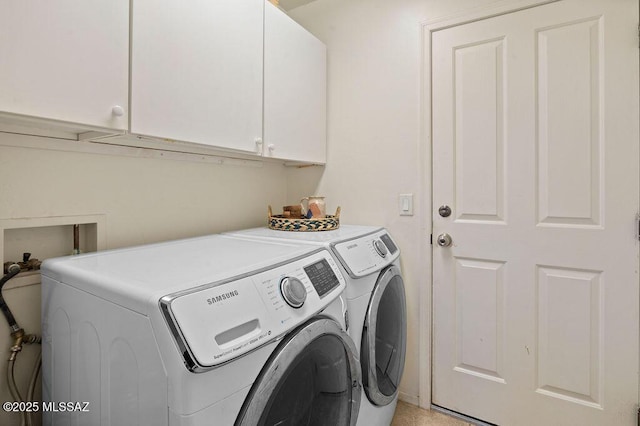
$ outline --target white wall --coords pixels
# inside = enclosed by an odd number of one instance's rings
[[[20,148],[21,142],[32,144],[39,139],[46,147],[47,139],[4,134],[0,132],[0,218],[42,217],[92,214],[105,214],[107,223],[107,247],[111,248],[198,235],[266,223],[266,205],[284,202],[286,191],[285,168],[280,164],[252,162],[245,166],[239,166],[153,158],[143,158],[26,148]]]
[[[430,395],[423,395],[419,402],[419,373],[429,371],[429,349],[419,354],[420,287],[428,284],[429,268],[422,247],[429,237],[430,213],[423,208],[430,204],[424,195],[430,183],[421,178],[425,170],[426,142],[421,135],[421,84],[423,77],[429,78],[422,70],[422,44],[421,23],[468,11],[496,1],[492,0],[318,0],[289,12],[294,19],[328,45],[328,157],[326,169],[294,169],[288,172],[289,185],[288,199],[315,193],[326,196],[328,211],[340,204],[343,223],[382,225],[388,228],[402,249],[402,264],[408,303],[408,350],[404,376],[400,387],[402,399],[428,406]],[[399,193],[413,193],[415,197],[415,217],[398,216],[398,197]],[[430,318],[430,312],[426,312],[423,317]]]
[[[423,77],[421,53],[421,23],[499,1],[493,0],[318,0],[293,10],[289,14],[328,45],[328,163],[326,167],[287,169],[275,164],[265,164],[259,167],[219,165],[195,162],[59,151],[44,149],[51,140],[0,133],[0,219],[105,214],[107,248],[171,239],[260,225],[265,221],[265,206],[271,202],[277,212],[279,206],[293,203],[304,195],[319,194],[327,196],[328,212],[341,205],[343,222],[386,226],[399,243],[407,288],[409,331],[409,351],[401,390],[405,399],[417,403],[419,395],[419,372],[430,367],[419,363],[419,289],[429,281],[424,275],[426,259],[421,258],[421,245],[428,236],[426,225],[430,213],[423,210],[426,201],[422,195],[430,182],[421,179],[424,168],[424,141],[421,135],[421,82]],[[38,322],[39,312],[28,299],[38,300],[37,290],[22,298],[12,294],[12,306],[19,321],[29,328]],[[416,197],[416,215],[411,218],[398,216],[398,193],[413,193]],[[0,318],[0,354],[8,345],[8,332]],[[0,400],[9,400],[4,379],[0,381]],[[0,410],[0,424],[10,424]],[[36,148],[23,148],[23,142]]]
[[[285,205],[286,173],[282,164],[264,163],[250,163],[246,165],[221,165],[197,162],[61,151],[43,148],[78,143],[0,133],[0,219],[47,218],[57,216],[104,215],[106,249],[219,232],[266,224],[266,205]],[[29,333],[40,333],[40,285],[15,287],[10,280],[3,292],[18,322]],[[5,358],[9,356],[10,339],[4,316],[0,318],[0,401],[10,401],[5,378]],[[32,251],[33,257],[42,259],[45,255],[29,244],[19,245],[26,239],[0,235],[5,246],[5,261],[13,260],[22,251]],[[24,394],[37,351],[28,346],[19,357],[17,363],[20,390]],[[19,416],[0,411],[0,425],[19,425]],[[70,254],[71,245],[57,255]],[[106,149],[112,152],[122,152],[117,149]],[[53,238],[57,233],[45,233]],[[73,237],[69,234],[69,245]]]

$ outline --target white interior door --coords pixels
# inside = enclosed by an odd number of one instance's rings
[[[432,39],[433,183],[433,403],[499,425],[635,425],[638,399],[639,294],[637,224],[639,192],[638,0],[566,0],[434,32]],[[438,246],[437,235],[450,234],[451,247]],[[443,218],[437,208],[450,205],[451,215]]]

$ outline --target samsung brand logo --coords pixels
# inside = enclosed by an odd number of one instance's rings
[[[229,299],[233,297],[238,296],[238,292],[237,290],[233,290],[225,293],[220,294],[211,298],[207,299],[207,303],[210,305]]]

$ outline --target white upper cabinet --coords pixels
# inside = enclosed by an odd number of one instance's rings
[[[129,0],[61,0],[51,1],[39,0],[21,1],[7,0],[0,5],[0,114],[7,116],[34,117],[109,129],[126,129],[128,104]]]
[[[264,156],[311,163],[326,163],[326,46],[276,7],[267,2],[265,12],[264,45]]]
[[[159,138],[164,138],[244,151],[256,152],[256,139],[262,137],[263,43],[263,0],[194,0],[187,2],[175,0],[134,0],[132,12],[131,133]]]
[[[81,139],[102,138],[136,146],[143,140],[161,149],[168,149],[167,141],[181,141],[180,150],[196,149],[198,145],[300,163],[326,163],[326,46],[276,7],[264,0],[193,0],[186,2],[175,0],[55,0],[6,0],[0,7],[0,130],[18,127],[29,134],[51,135],[35,132],[35,128],[85,133]],[[127,133],[151,138],[131,138]]]

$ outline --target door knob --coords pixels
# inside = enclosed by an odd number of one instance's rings
[[[444,205],[439,208],[439,215],[442,217],[447,217],[451,215],[451,209],[449,206],[445,205]]]
[[[445,233],[438,235],[437,240],[437,244],[442,247],[449,247],[452,243],[452,238],[449,234]]]

